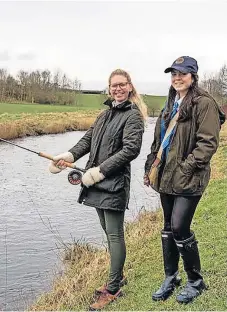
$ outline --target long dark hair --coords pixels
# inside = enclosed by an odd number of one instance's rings
[[[193,106],[197,104],[197,101],[198,97],[202,96],[206,96],[213,99],[209,94],[209,93],[199,87],[198,82],[198,75],[194,73],[192,73],[193,82],[189,88],[189,89],[181,104],[181,107],[179,111],[179,116],[178,121],[184,121],[190,119],[192,116],[192,112]],[[163,115],[166,127],[167,126],[169,125],[171,113],[175,99],[177,92],[171,85],[169,92],[167,101]]]

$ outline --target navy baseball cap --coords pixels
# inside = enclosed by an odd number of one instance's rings
[[[180,57],[174,61],[171,67],[166,68],[164,72],[167,73],[172,72],[170,71],[176,70],[183,73],[197,73],[198,71],[198,66],[197,62],[194,58],[187,56],[183,56],[181,57]]]

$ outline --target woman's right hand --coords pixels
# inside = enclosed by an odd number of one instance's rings
[[[150,182],[149,179],[148,174],[145,174],[143,178],[144,186],[145,184],[148,188],[150,186]]]
[[[64,161],[72,163],[74,162],[74,158],[72,153],[70,152],[67,152],[63,153],[53,157],[53,162],[52,160],[49,166],[49,171],[54,174],[59,173],[66,168],[66,167],[64,163],[66,162]]]

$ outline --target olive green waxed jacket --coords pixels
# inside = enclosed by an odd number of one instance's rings
[[[216,102],[210,97],[204,95],[198,97],[195,104],[192,108],[192,118],[177,122],[176,126],[176,130],[170,146],[169,152],[165,164],[159,165],[159,176],[153,188],[160,193],[189,196],[201,195],[208,184],[210,177],[210,161],[213,155],[216,151],[219,143],[219,134],[221,126],[223,114],[220,110]],[[154,140],[151,146],[151,153],[147,156],[147,160],[145,164],[145,173],[147,175],[157,155],[161,143],[160,139],[161,135],[161,113],[157,121],[155,129]]]
[[[105,177],[105,179],[88,188],[83,186],[80,193],[78,201],[83,204],[101,209],[124,210],[128,207],[130,192],[131,168],[130,163],[139,155],[142,143],[142,139],[144,131],[144,122],[141,114],[137,106],[128,100],[113,108],[111,99],[103,103],[109,107],[98,116],[94,124],[90,127],[86,133],[73,148],[69,150],[73,155],[75,160],[79,159],[89,152],[89,158],[85,168],[87,169],[98,166]]]

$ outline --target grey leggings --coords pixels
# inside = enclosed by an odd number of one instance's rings
[[[119,283],[122,278],[123,274],[123,269],[125,261],[126,255],[126,249],[124,237],[124,211],[116,211],[112,210],[96,209],[100,220],[101,225],[107,237],[108,244],[110,255],[110,268],[109,279],[107,288],[112,294],[116,293],[119,289]]]

